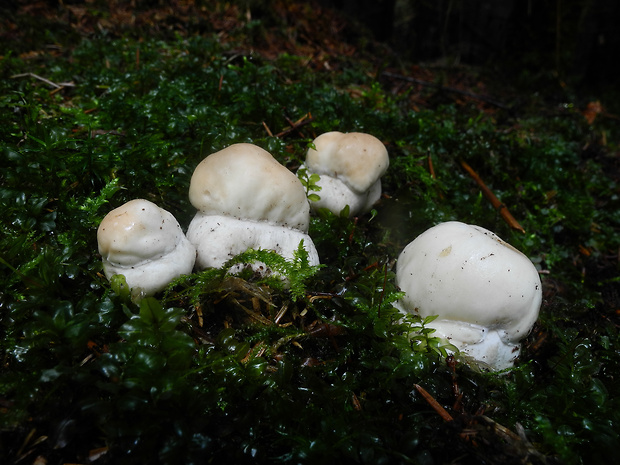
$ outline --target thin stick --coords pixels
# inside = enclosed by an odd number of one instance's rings
[[[428,154],[427,157],[428,164],[429,170],[430,176],[431,174],[432,179],[436,179],[436,174],[435,172],[433,163],[432,158],[430,154]]]
[[[499,211],[499,212],[502,217],[510,227],[523,233],[525,233],[524,229],[512,215],[507,208],[494,194],[486,185],[479,176],[466,162],[461,160],[460,163],[461,165],[478,185],[485,196],[491,203],[494,208]]]
[[[384,279],[383,286],[378,304],[378,316],[380,319],[381,315],[381,309],[385,292],[387,284],[388,274],[388,262],[387,260],[384,266]]]
[[[270,129],[264,121],[263,120],[262,124],[266,131],[270,137],[273,137],[273,134]]]
[[[505,110],[510,110],[510,107],[492,98],[451,87],[442,86],[432,82],[422,80],[411,77],[388,72],[383,72],[382,74],[387,77],[406,81],[428,87],[432,87],[443,91],[455,93],[469,97],[492,105]]]
[[[301,117],[301,118],[292,124],[295,126],[296,126],[300,124],[305,120],[308,118],[312,119],[312,117],[311,113],[307,113],[307,114]]]
[[[39,80],[57,89],[64,87],[73,87],[75,83],[69,82],[65,82],[58,84],[51,81],[34,73],[29,72],[27,73],[17,74],[10,77],[12,78],[31,77]]]
[[[437,178],[432,159],[432,157],[429,150],[429,152],[427,156],[427,159],[429,172],[433,180],[436,180]],[[435,189],[440,199],[444,199],[444,196],[439,186],[435,186]]]
[[[305,137],[301,131],[300,132],[299,128],[298,124],[305,119],[305,115],[301,120],[296,121],[298,122],[293,122],[291,119],[286,116],[285,117],[286,121],[288,122],[291,128],[292,129],[297,130],[298,133],[302,138]]]
[[[288,118],[286,118],[288,123],[291,127],[285,129],[277,134],[276,133],[276,137],[281,137],[299,129],[300,128],[312,122],[313,118],[309,112],[297,121],[293,122]]]
[[[453,418],[426,390],[417,384],[413,384],[415,388],[429,404],[439,415],[444,421],[448,422],[453,421]]]

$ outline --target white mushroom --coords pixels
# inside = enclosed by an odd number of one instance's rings
[[[399,304],[405,311],[425,316],[439,315],[429,326],[436,329],[435,335],[445,338],[463,353],[497,371],[512,367],[520,351],[519,341],[526,337],[537,319],[542,299],[541,282],[536,268],[526,256],[491,232],[481,227],[457,222],[445,222],[430,228],[405,247],[398,259],[396,274],[397,285],[407,294]]]
[[[205,158],[196,168],[191,179],[189,194],[190,202],[198,211],[188,229],[187,236],[197,249],[197,268],[220,267],[231,258],[249,249],[264,249],[273,251],[290,260],[302,240],[311,265],[319,264],[318,252],[307,233],[309,224],[309,208],[303,185],[295,175],[279,163],[265,150],[252,144],[240,143],[228,147]],[[260,265],[252,267],[258,271],[262,269]]]
[[[344,133],[333,131],[321,135],[313,141],[314,147],[308,150],[305,163],[302,167],[311,174],[315,173],[320,176],[320,180],[315,184],[322,188],[318,193],[320,200],[311,202],[311,209],[326,208],[336,214],[340,213],[345,206],[349,205],[349,215],[353,216],[370,211],[372,205],[378,201],[381,195],[381,177],[389,167],[389,157],[384,144],[372,135],[354,132],[350,133]]]
[[[162,290],[173,280],[181,275],[191,273],[196,257],[195,249],[182,232],[180,225],[171,213],[144,199],[135,199],[109,212],[102,221],[97,232],[98,246],[103,262],[103,270],[108,279],[117,274],[123,274],[135,297],[152,295]]]

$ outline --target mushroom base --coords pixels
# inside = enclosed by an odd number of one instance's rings
[[[349,188],[342,180],[325,174],[321,174],[320,179],[315,185],[322,187],[318,193],[320,200],[310,202],[311,209],[315,211],[321,208],[326,208],[336,215],[340,213],[345,206],[349,205],[349,217],[368,212],[379,199],[382,191],[381,180],[379,179],[366,191],[359,193]]]
[[[301,231],[266,223],[215,215],[205,215],[198,212],[190,224],[187,233],[187,237],[197,250],[196,269],[203,269],[212,267],[217,268],[222,266],[233,257],[250,249],[272,250],[286,259],[292,259],[302,239],[311,265],[319,265],[319,258],[315,247],[310,237]],[[266,274],[266,267],[259,265],[253,265],[252,269],[260,273]]]
[[[133,297],[136,298],[153,295],[162,290],[171,282],[178,277],[192,272],[196,258],[196,251],[193,245],[183,236],[173,250],[166,254],[153,260],[145,260],[135,265],[122,265],[103,257],[102,261],[105,276],[109,280],[115,275],[124,275]]]
[[[437,319],[426,326],[437,330],[432,335],[443,339],[452,344],[463,354],[483,366],[495,371],[512,368],[520,352],[520,344],[507,341],[505,331],[492,328],[487,328],[469,323],[450,320]]]

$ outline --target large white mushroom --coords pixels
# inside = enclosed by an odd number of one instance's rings
[[[109,280],[115,275],[122,274],[135,297],[152,295],[162,290],[175,278],[192,272],[196,256],[195,249],[185,236],[179,224],[172,214],[149,201],[142,199],[135,199],[109,212],[102,221],[97,232],[98,248],[103,260],[103,270]]]
[[[322,188],[318,193],[320,200],[311,202],[311,209],[326,208],[336,214],[340,213],[345,206],[349,205],[349,215],[353,216],[368,212],[381,196],[381,176],[388,170],[389,160],[387,150],[383,143],[372,135],[357,132],[347,133],[333,131],[318,136],[313,142],[315,148],[310,148],[307,152],[305,163],[301,166],[310,174],[317,173],[321,179],[315,184]]]
[[[192,175],[189,193],[190,202],[198,211],[188,227],[187,237],[197,249],[197,268],[220,267],[231,258],[249,249],[263,249],[273,251],[290,260],[302,240],[311,265],[319,264],[319,257],[313,242],[307,233],[309,224],[309,208],[304,187],[296,176],[260,147],[246,143],[232,145],[208,156],[199,164]],[[260,265],[253,268],[260,272]]]
[[[536,268],[526,256],[490,231],[481,227],[457,222],[445,222],[430,228],[405,247],[398,259],[396,274],[397,285],[406,293],[399,305],[407,312],[419,314],[423,317],[439,315],[429,326],[436,329],[435,335],[445,338],[463,353],[497,371],[512,367],[520,351],[520,340],[527,336],[538,316],[542,298],[541,282]]]

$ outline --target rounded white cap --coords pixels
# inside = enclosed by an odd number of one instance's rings
[[[526,256],[491,232],[481,227],[453,221],[439,224],[421,234],[403,250],[398,259],[396,275],[397,284],[406,294],[399,305],[407,311],[419,314],[423,317],[436,315],[440,317],[429,325],[461,350],[497,369],[510,367],[519,350],[518,342],[528,334],[537,318],[542,300],[542,291],[540,277],[534,265]],[[496,347],[497,341],[506,346],[502,348]]]
[[[242,143],[232,145],[220,151],[207,156],[196,168],[191,179],[189,194],[190,203],[204,215],[220,215],[247,220],[262,221],[307,232],[309,224],[309,208],[304,187],[296,176],[276,160],[265,150],[252,144]]]
[[[307,153],[305,164],[310,172],[328,176],[339,179],[355,192],[360,193],[367,192],[385,172],[389,166],[389,159],[387,150],[382,142],[372,135],[357,132],[345,133],[335,131],[321,134],[313,141],[315,149],[310,148]]]
[[[191,273],[196,257],[195,249],[189,242],[183,233],[179,224],[172,214],[149,201],[142,199],[135,199],[109,212],[102,221],[97,231],[98,249],[102,257],[104,273],[108,279],[117,274],[123,274],[130,288],[140,288],[143,295],[151,295],[165,288],[172,280],[181,275]]]

